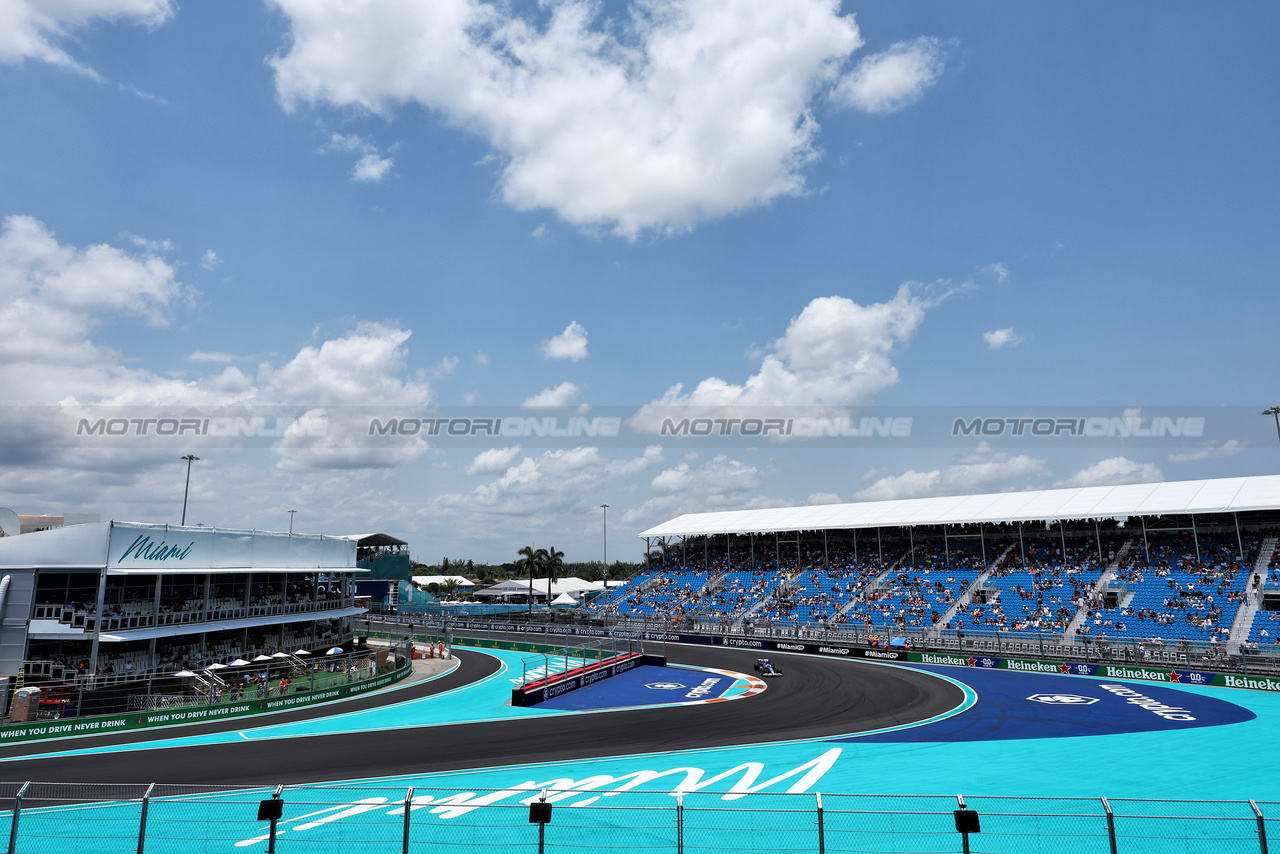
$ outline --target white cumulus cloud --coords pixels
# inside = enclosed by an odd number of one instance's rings
[[[573,320],[562,333],[544,342],[541,350],[546,358],[557,359],[567,359],[577,362],[587,357],[588,336],[586,329]]]
[[[651,446],[636,457],[617,459],[607,458],[595,447],[549,450],[537,457],[526,456],[516,464],[514,455],[500,477],[477,487],[469,493],[439,495],[428,503],[431,512],[470,523],[474,513],[524,517],[534,523],[540,520],[547,521],[574,510],[584,513],[595,509],[599,502],[587,495],[608,485],[634,476],[662,462],[661,447]]]
[[[680,463],[661,472],[651,480],[650,485],[656,494],[638,506],[624,511],[622,521],[626,524],[638,526],[680,514],[729,509],[749,509],[784,505],[788,502],[761,496],[759,492],[765,473],[755,466],[722,454],[700,463],[697,454],[690,454]]]
[[[1172,453],[1167,456],[1168,461],[1176,463],[1199,461],[1235,455],[1244,449],[1244,444],[1234,438],[1221,443],[1210,443],[1204,447],[1196,450]]]
[[[73,33],[98,21],[139,23],[148,26],[157,26],[165,22],[173,12],[173,0],[4,0],[0,5],[0,62],[17,63],[30,59],[55,64],[96,77],[95,73],[81,65],[69,56],[61,45],[74,38]]]
[[[357,135],[348,135],[333,133],[327,145],[321,151],[334,151],[350,153],[356,153],[361,155],[352,168],[351,181],[369,183],[380,181],[389,174],[394,165],[394,159],[381,154],[375,144]]]
[[[1079,471],[1070,477],[1055,483],[1056,487],[1080,487],[1162,482],[1164,477],[1160,469],[1153,464],[1136,462],[1124,457],[1113,457],[1101,461]]]
[[[1045,459],[994,451],[984,443],[973,451],[962,455],[947,467],[925,471],[909,470],[900,474],[878,477],[854,496],[861,500],[887,500],[1023,489],[1039,482],[1049,474]]]
[[[579,387],[574,383],[566,381],[554,387],[545,389],[536,395],[525,400],[521,406],[528,408],[549,408],[565,406],[572,402],[579,392]]]
[[[44,224],[28,216],[7,218],[0,228],[0,403],[41,405],[13,408],[0,427],[0,491],[17,489],[45,501],[66,489],[77,495],[98,495],[105,506],[153,508],[150,500],[164,491],[151,489],[147,478],[176,459],[170,449],[125,443],[112,447],[60,448],[48,440],[91,411],[99,418],[112,407],[187,406],[263,407],[252,412],[238,408],[236,415],[273,417],[268,407],[288,406],[297,420],[260,453],[271,455],[281,472],[340,468],[348,484],[356,469],[374,471],[402,465],[421,457],[428,445],[415,437],[379,445],[368,441],[369,419],[355,412],[351,404],[423,405],[430,401],[430,387],[406,365],[408,331],[384,324],[360,324],[346,334],[300,348],[293,356],[246,371],[228,362],[238,359],[231,354],[197,349],[188,356],[193,370],[213,372],[192,377],[158,374],[136,364],[136,356],[97,343],[95,331],[105,323],[165,325],[186,303],[172,265],[155,253],[169,244],[132,237],[125,241],[138,251],[100,243],[83,248],[61,243]],[[236,495],[236,514],[251,513],[260,476],[248,467],[226,484],[226,495]],[[230,447],[210,452],[226,463]],[[39,472],[37,488],[29,472]]]
[[[376,182],[384,178],[390,171],[394,164],[394,160],[377,154],[366,154],[357,161],[353,168],[351,177],[353,181],[366,182]]]
[[[1021,343],[1023,339],[1015,333],[1012,328],[1004,328],[985,332],[982,336],[991,350],[1001,349],[1005,346],[1015,346]]]
[[[494,474],[505,472],[521,451],[521,446],[517,445],[513,447],[489,449],[478,454],[466,469],[466,474],[470,475],[479,474]]]
[[[941,43],[935,38],[925,37],[894,44],[885,51],[863,58],[853,70],[840,81],[835,93],[836,99],[871,113],[890,113],[900,110],[913,103],[940,77],[944,69],[945,57]]]
[[[661,407],[771,406],[776,405],[848,405],[869,402],[876,393],[898,382],[898,372],[890,359],[895,348],[909,341],[929,310],[947,296],[921,296],[910,282],[900,287],[892,300],[864,306],[840,295],[814,299],[792,320],[783,336],[772,343],[757,372],[740,385],[715,377],[703,380],[689,393],[679,383],[636,416],[637,427],[661,417]]]
[[[193,361],[202,362],[229,362],[234,361],[236,357],[232,354],[218,351],[193,351],[187,358]]]
[[[1009,278],[1010,272],[1006,264],[999,262],[995,262],[991,264],[981,268],[985,272],[989,273],[996,278],[997,282],[1001,283],[1005,282]]]
[[[90,340],[90,330],[109,318],[135,316],[154,326],[167,326],[167,311],[182,293],[173,267],[161,257],[151,254],[136,255],[102,243],[82,249],[60,244],[44,224],[28,216],[6,217],[0,232],[0,387],[5,403],[46,402],[68,394],[103,394],[125,382],[137,372],[124,368],[117,353]]]
[[[263,399],[325,405],[425,404],[431,399],[427,384],[403,378],[406,352],[403,347],[412,332],[379,323],[360,323],[354,331],[342,337],[324,341],[318,346],[303,347],[289,362],[277,369],[267,365],[261,366],[257,377]]]
[[[633,0],[608,17],[603,3],[581,0],[526,4],[455,0],[408,3],[397,0],[272,0],[290,26],[288,46],[272,59],[278,94],[287,109],[304,102],[359,108],[385,115],[402,105],[416,104],[485,139],[500,165],[499,190],[504,202],[519,210],[550,209],[578,227],[610,229],[630,239],[647,230],[674,231],[805,190],[805,168],[819,156],[813,102],[836,85],[843,66],[863,42],[852,15],[841,14],[838,0],[794,0],[766,4],[753,0]],[[906,103],[909,92],[873,81],[856,90],[888,91],[873,106]]]
[[[759,488],[762,473],[755,467],[724,455],[717,455],[705,464],[691,464],[688,460],[658,474],[650,483],[656,492],[681,493],[696,492],[720,496],[743,493]]]
[[[200,266],[207,271],[212,271],[221,265],[222,261],[212,249],[208,249],[203,255],[200,262]]]
[[[10,216],[0,229],[0,386],[10,402],[51,402],[67,398],[118,404],[240,403],[369,404],[379,403],[424,404],[431,398],[427,384],[406,378],[405,347],[412,332],[380,323],[362,323],[345,335],[303,348],[279,368],[264,362],[252,378],[229,366],[219,374],[186,381],[163,377],[135,368],[125,368],[122,354],[93,342],[92,331],[105,321],[137,318],[152,326],[167,326],[169,313],[184,295],[173,266],[149,249],[166,244],[138,239],[132,242],[149,250],[141,255],[102,243],[82,249],[61,243],[43,223],[27,216]],[[233,354],[198,349],[189,355],[191,362],[230,362]],[[207,392],[230,389],[248,394],[231,399]],[[439,374],[456,367],[456,358],[441,360]]]

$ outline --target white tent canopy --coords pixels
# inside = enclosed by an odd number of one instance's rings
[[[561,594],[550,603],[554,606],[558,605],[567,606],[575,606],[579,604],[577,600],[576,600],[566,592]]]
[[[532,591],[535,599],[553,598],[566,593],[574,596],[583,591],[598,590],[602,589],[601,582],[589,582],[577,577],[571,576],[557,579],[549,584],[549,578],[534,578],[532,582]],[[528,579],[510,579],[474,592],[475,596],[493,598],[510,598],[529,595],[530,583]]]
[[[1096,519],[1123,519],[1133,516],[1223,513],[1280,509],[1280,476],[1257,476],[1203,480],[968,495],[707,513],[684,515],[639,533],[641,538],[783,532],[790,531]]]
[[[412,581],[422,587],[432,584],[443,585],[451,581],[459,588],[469,588],[474,586],[474,583],[470,581],[463,576],[457,575],[413,575]]]

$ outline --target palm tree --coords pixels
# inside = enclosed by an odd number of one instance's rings
[[[522,557],[516,564],[517,570],[527,570],[529,579],[529,613],[532,613],[533,591],[533,580],[535,573],[540,570],[547,558],[547,552],[543,549],[537,549],[532,545],[520,548],[518,552]]]
[[[551,589],[555,579],[557,570],[563,570],[565,567],[563,552],[555,550],[554,547],[550,547],[544,554],[544,560],[543,567],[548,573],[548,589],[547,593],[548,605],[550,605],[551,599]]]

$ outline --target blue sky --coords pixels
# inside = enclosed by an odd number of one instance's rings
[[[166,0],[17,0],[0,18],[0,403],[9,404],[0,501],[21,513],[100,512],[105,517],[176,522],[184,470],[171,448],[65,447],[25,428],[24,404],[232,405],[504,407],[517,414],[535,400],[585,408],[678,405],[1264,407],[1280,401],[1274,370],[1277,249],[1277,13],[1269,3],[1055,4],[648,2],[170,2]],[[411,540],[417,556],[506,560],[531,539],[583,560],[599,558],[599,503],[610,503],[610,556],[637,556],[634,532],[684,511],[837,500],[1277,472],[1274,426],[1260,416],[1200,447],[818,449],[764,444],[753,448],[539,446],[405,449],[199,448],[189,521],[280,529],[294,507],[301,530],[386,530]]]

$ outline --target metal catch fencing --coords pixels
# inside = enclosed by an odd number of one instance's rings
[[[423,788],[373,784],[362,786],[278,786],[255,789],[161,784],[0,783],[0,820],[7,820],[9,854],[123,854],[261,851],[304,854],[448,852],[459,854],[500,854],[624,850],[638,854],[729,854],[740,852],[774,852],[944,854],[963,851],[978,854],[1166,854],[1268,854],[1268,836],[1280,833],[1280,802],[1181,801],[889,795],[677,792],[606,789],[591,777],[565,789],[532,784],[504,790]]]
[[[588,667],[623,656],[644,653],[644,641],[618,638],[603,638],[564,646],[557,650],[522,657],[522,684],[527,684],[536,680],[547,679],[581,668]]]

